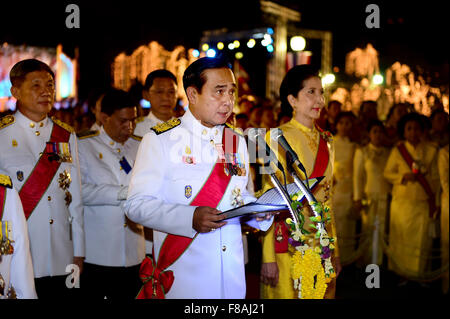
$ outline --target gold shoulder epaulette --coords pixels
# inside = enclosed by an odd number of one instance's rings
[[[144,121],[145,120],[145,116],[140,116],[142,117],[138,117],[135,121],[135,123],[139,123]]]
[[[11,178],[7,175],[0,174],[0,186],[9,187],[7,188],[12,188],[12,182]]]
[[[144,137],[136,135],[133,134],[132,133],[131,138],[138,141],[142,141],[142,138]]]
[[[75,131],[73,127],[68,124],[65,123],[56,118],[57,117],[52,116],[51,118],[53,122],[63,128],[71,133],[74,133]]]
[[[15,117],[12,115],[7,115],[1,118],[0,119],[0,129],[2,129],[14,123],[15,121]]]
[[[241,136],[244,136],[244,134],[241,128],[235,127],[227,122],[226,124],[225,122],[226,127],[230,128],[232,131]]]
[[[79,139],[85,139],[91,137],[97,136],[101,133],[97,130],[84,130],[76,134]]]
[[[167,131],[181,124],[181,120],[177,118],[175,118],[165,122],[161,123],[151,128],[154,132],[158,135]]]

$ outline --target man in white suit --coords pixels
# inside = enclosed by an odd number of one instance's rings
[[[134,298],[140,289],[139,266],[145,256],[145,245],[142,226],[129,221],[122,210],[121,204],[126,198],[128,186],[140,139],[132,135],[138,110],[126,92],[111,88],[104,96],[101,103],[102,120],[103,126],[98,130],[85,133],[79,136],[79,147],[80,165],[82,177],[82,194],[84,206],[84,219],[86,240],[89,244],[86,248],[85,270],[82,280],[85,293],[94,298],[104,299],[123,298]]]
[[[151,133],[145,135],[140,145],[125,205],[126,212],[130,219],[154,230],[154,264],[146,257],[141,268],[141,277],[146,283],[137,298],[244,298],[246,292],[243,249],[240,220],[235,218],[224,221],[222,212],[256,200],[246,189],[249,169],[248,153],[244,137],[224,125],[232,112],[236,91],[236,81],[229,64],[221,58],[201,58],[190,65],[185,71],[183,82],[189,101],[189,109],[182,118],[168,121],[153,128]],[[251,226],[266,230],[273,220],[251,218],[248,222]]]
[[[81,186],[76,135],[70,126],[54,118],[49,118],[48,114],[53,106],[55,94],[55,80],[53,71],[43,62],[33,59],[19,61],[9,72],[12,85],[11,93],[17,100],[17,112],[13,115],[8,115],[0,119],[0,172],[11,177],[14,185],[20,196],[28,226],[31,254],[33,262],[36,291],[39,298],[64,298],[74,296],[75,290],[70,286],[66,285],[67,269],[73,269],[73,263],[82,271],[85,249],[83,218],[83,209],[81,197]]]
[[[0,248],[0,299],[36,299],[37,297],[35,290],[34,278],[32,262],[29,247],[28,230],[21,202],[16,190],[12,186],[12,182],[9,176],[0,174],[0,245],[3,249]],[[11,244],[12,248],[8,248]]]

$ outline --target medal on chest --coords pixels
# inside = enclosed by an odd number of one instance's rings
[[[14,250],[14,248],[12,245],[13,241],[9,239],[9,232],[10,222],[6,221],[0,221],[0,256],[5,255],[9,255],[13,254]]]
[[[63,171],[63,172],[59,174],[59,178],[58,180],[59,186],[65,193],[65,198],[66,206],[69,206],[72,200],[72,196],[68,189],[70,186],[72,180],[71,179],[70,173],[66,170]]]

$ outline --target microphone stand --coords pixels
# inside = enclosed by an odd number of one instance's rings
[[[293,178],[295,183],[300,189],[305,196],[313,212],[315,217],[321,217],[321,220],[318,225],[320,233],[324,233],[325,227],[324,229],[323,219],[320,213],[316,211],[315,207],[316,206],[312,204],[317,201],[312,193],[308,187],[306,187],[299,177],[295,171],[294,166],[295,168],[294,163],[292,160],[292,158],[289,153],[286,153],[287,161],[287,167],[288,171]],[[308,178],[305,173],[306,179],[308,179]]]
[[[269,173],[272,182],[275,186],[287,205],[290,213],[295,223],[296,227],[297,228],[299,224],[299,220],[297,215],[294,211],[291,205],[292,201],[290,197],[288,192],[281,183],[276,176],[275,172],[270,173],[266,166],[263,166],[266,173]]]

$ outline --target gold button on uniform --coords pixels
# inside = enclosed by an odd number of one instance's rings
[[[222,247],[222,251],[224,251],[225,252],[227,248],[225,245]]]
[[[35,126],[36,125],[32,122],[29,124],[30,128],[34,128]]]
[[[49,222],[51,224],[53,224],[54,220],[52,219],[50,219]]]
[[[48,201],[51,201],[51,196],[48,196]]]
[[[124,223],[124,227],[127,227],[127,223]]]
[[[109,141],[111,142],[109,143],[111,146],[115,144],[114,143],[113,141]]]
[[[40,134],[39,130],[38,132],[37,130],[35,133],[36,136],[39,136]]]
[[[43,127],[44,125],[44,123],[42,121],[39,125],[39,127]]]
[[[207,133],[206,129],[203,129],[202,134],[204,135],[208,134]]]

